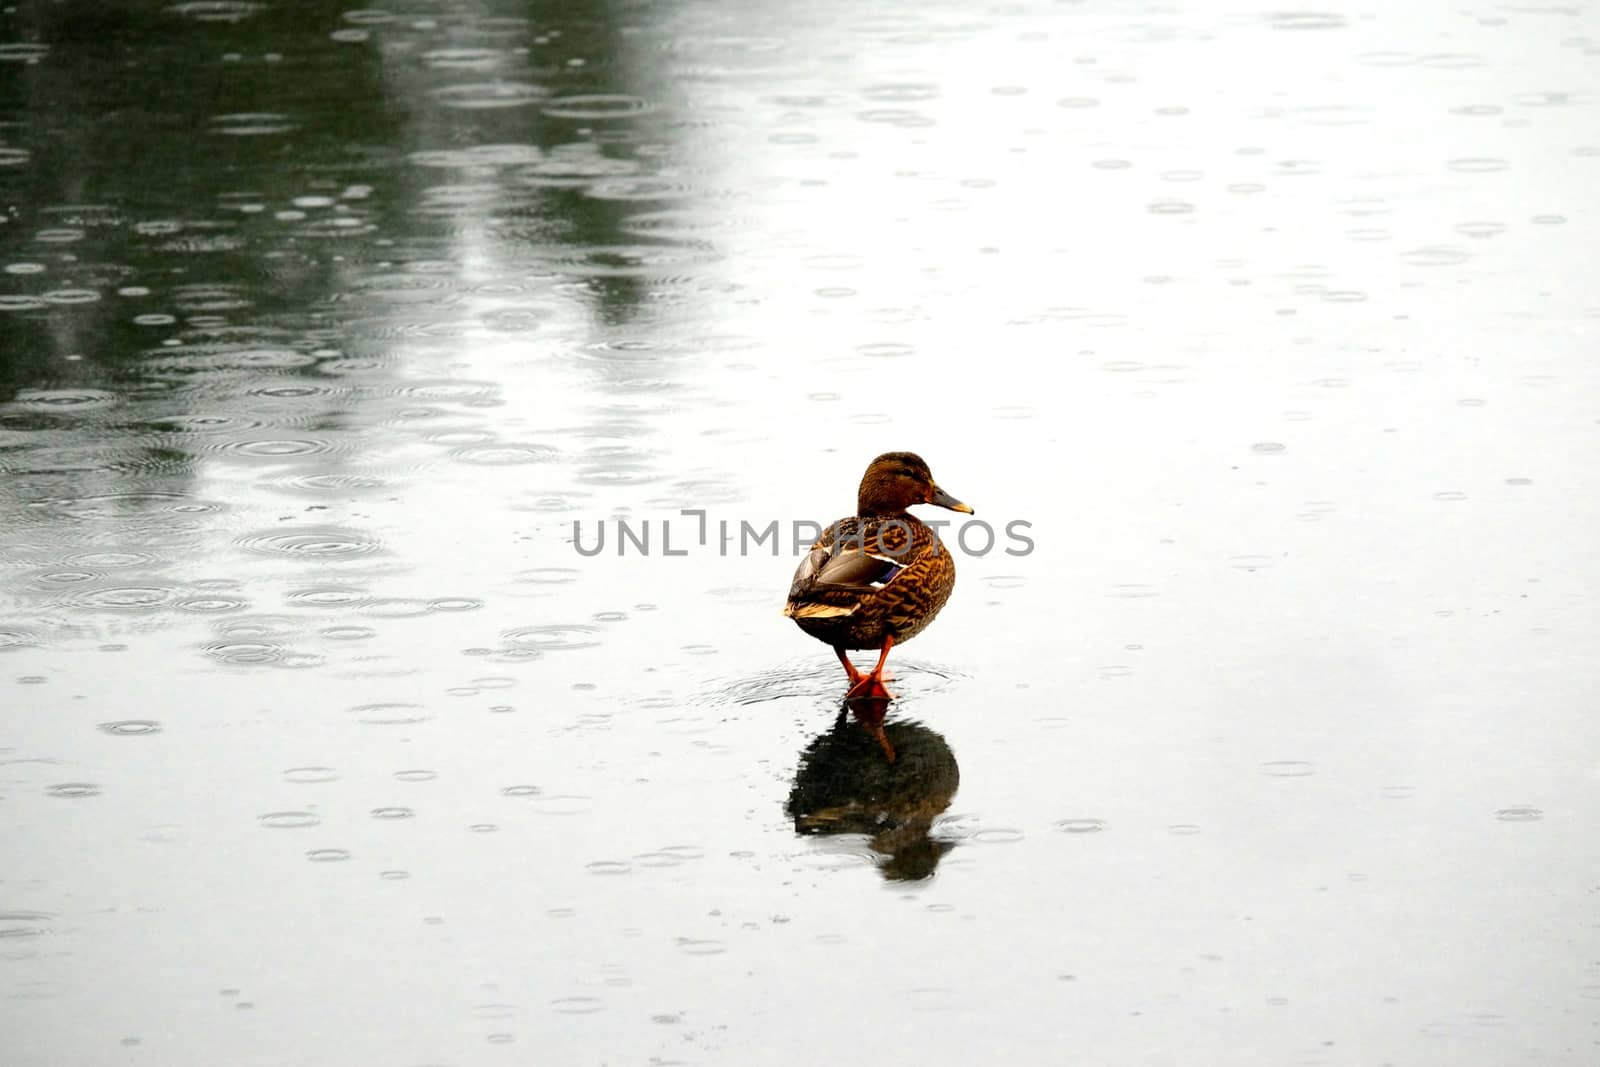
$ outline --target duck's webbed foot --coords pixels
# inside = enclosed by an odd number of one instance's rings
[[[867,700],[878,700],[886,702],[892,700],[893,696],[884,685],[880,674],[876,672],[869,675],[860,676],[847,693],[846,701]]]
[[[892,699],[892,695],[882,684],[883,673],[888,654],[894,643],[894,637],[891,635],[884,638],[877,664],[870,674],[863,676],[849,664],[842,650],[838,650],[841,660],[845,661],[850,671],[852,685],[846,696],[846,700],[867,698],[887,701]]]

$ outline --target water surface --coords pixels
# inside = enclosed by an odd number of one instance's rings
[[[1593,6],[1190,10],[1099,4],[490,4],[441,1],[388,10],[315,3],[17,4],[0,25],[0,844],[0,1021],[8,1064],[152,1064],[916,1062],[1582,1064],[1594,1061],[1600,996],[1596,893],[1597,382],[1600,39]],[[796,560],[790,530],[847,514],[867,459],[910,448],[1000,536],[959,542],[957,593],[934,626],[891,658],[896,768],[838,710],[843,672],[778,612]],[[782,535],[741,551],[740,523]]]

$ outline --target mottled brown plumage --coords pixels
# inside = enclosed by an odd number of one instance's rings
[[[824,531],[795,576],[785,612],[808,634],[839,649],[877,649],[888,637],[901,644],[926,628],[950,596],[956,578],[953,557],[931,528],[908,512],[893,516],[854,516],[841,519]]]
[[[905,510],[911,505],[927,503],[971,514],[972,509],[938,488],[926,463],[913,453],[897,452],[878,456],[868,468],[859,487],[857,515],[837,521],[825,531],[795,573],[785,611],[806,632],[834,648],[852,683],[847,698],[890,699],[880,681],[889,648],[916,635],[932,621],[949,597],[955,582],[954,559],[934,530]],[[881,649],[876,669],[864,676],[849,662],[845,649]],[[882,736],[880,712],[876,734],[892,758],[892,750]]]

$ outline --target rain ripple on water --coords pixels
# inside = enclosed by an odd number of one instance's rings
[[[84,782],[65,782],[47,786],[45,792],[50,796],[66,799],[80,799],[98,796],[101,790],[97,784]]]
[[[118,736],[135,736],[155,734],[161,732],[161,724],[153,720],[122,720],[99,724],[99,729],[106,733]]]
[[[361,705],[351,708],[350,712],[357,717],[358,722],[373,725],[410,725],[426,721],[431,717],[422,705],[402,702],[380,702]]]
[[[1494,816],[1496,820],[1504,822],[1532,822],[1541,820],[1544,816],[1543,810],[1527,805],[1514,805],[1497,811]]]
[[[238,546],[256,555],[306,557],[321,560],[335,560],[362,556],[382,551],[382,544],[358,531],[334,527],[308,527],[291,530],[269,530],[243,536],[235,541]]]
[[[591,94],[558,98],[549,102],[542,110],[544,114],[551,117],[593,120],[603,120],[630,117],[654,110],[655,105],[639,97],[620,94]]]
[[[491,82],[462,84],[442,87],[434,90],[432,95],[437,102],[446,107],[468,110],[499,109],[525,106],[548,97],[548,90],[533,84],[510,81]]]
[[[568,625],[549,625],[521,627],[505,631],[502,637],[514,647],[538,651],[569,650],[593,647],[599,643],[598,637],[599,629],[588,625],[572,624]]]

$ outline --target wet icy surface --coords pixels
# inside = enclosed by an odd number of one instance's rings
[[[390,1064],[871,1062],[1590,1064],[1600,1017],[1596,558],[1600,36],[1594,6],[1347,8],[1342,14],[1064,4],[478,5],[437,1],[385,12],[312,3],[21,5],[0,15],[0,843],[0,1014],[7,1064]],[[831,653],[780,616],[800,524],[841,517],[871,456],[913,448],[978,515],[957,543],[958,589],[935,625],[892,657],[894,769],[852,723],[833,729],[844,679]]]

